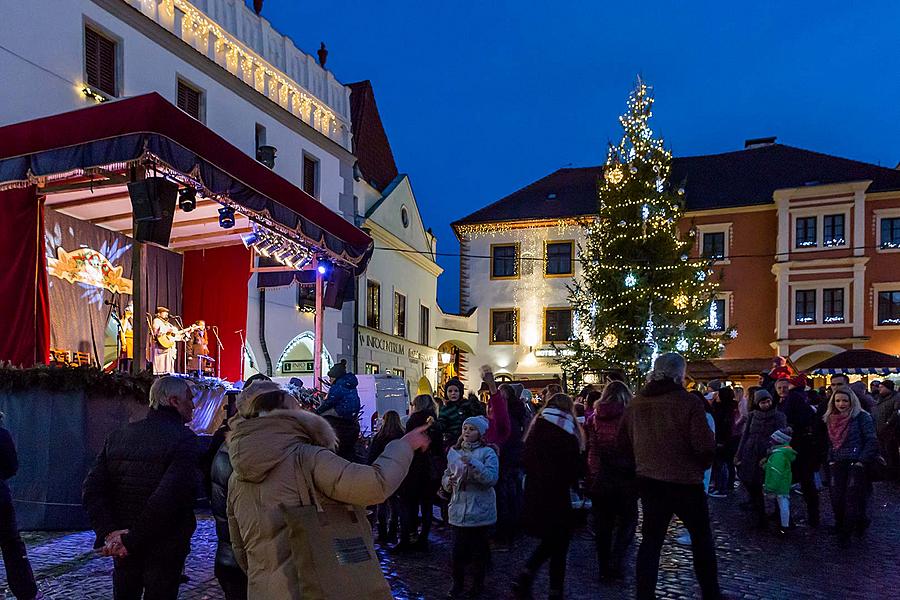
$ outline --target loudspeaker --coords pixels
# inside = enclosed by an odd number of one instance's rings
[[[133,236],[136,241],[150,242],[163,246],[168,246],[174,217],[178,185],[161,177],[152,177],[143,180],[129,183],[128,187],[133,209]]]

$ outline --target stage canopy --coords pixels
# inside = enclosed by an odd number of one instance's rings
[[[243,329],[246,325],[246,298],[241,311],[229,307],[237,301],[235,282],[250,275],[249,252],[237,252],[244,236],[276,240],[278,259],[282,248],[303,253],[303,261],[292,259],[261,271],[292,278],[297,269],[309,270],[320,261],[330,262],[324,294],[332,307],[342,299],[326,297],[346,288],[346,282],[364,270],[374,248],[371,237],[156,93],[152,93],[11,125],[0,127],[0,196],[7,219],[0,224],[0,250],[8,261],[0,282],[0,324],[10,335],[0,342],[0,359],[24,366],[47,361],[50,344],[47,276],[48,262],[56,261],[56,248],[45,254],[44,207],[128,237],[134,237],[133,207],[127,184],[145,177],[163,177],[196,194],[196,209],[175,211],[168,248],[185,254],[185,278],[189,269],[208,275],[203,292],[197,292],[196,276],[185,290],[185,316],[192,312],[199,319],[216,313],[198,304],[214,305],[229,314],[219,316],[220,329]],[[226,348],[236,366],[242,360],[236,330],[235,341]],[[220,226],[220,212],[225,208],[234,210],[234,227]],[[131,293],[106,286],[106,292]],[[202,259],[193,260],[192,252],[203,253]],[[228,277],[223,269],[236,265]],[[144,270],[144,279],[156,276]],[[200,299],[186,297],[189,291]]]
[[[811,373],[818,375],[848,374],[863,375],[884,375],[900,373],[900,360],[897,356],[866,349],[852,349],[837,354],[817,364],[810,369]]]

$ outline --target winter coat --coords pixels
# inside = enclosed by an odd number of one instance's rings
[[[214,517],[217,539],[217,546],[215,560],[216,564],[234,568],[238,567],[233,551],[228,527],[227,508],[228,483],[233,470],[228,452],[228,445],[225,441],[219,447],[213,459],[210,474],[211,482],[210,503],[211,511]]]
[[[114,530],[129,529],[122,537],[123,544],[131,555],[181,553],[189,551],[191,537],[197,525],[193,510],[200,473],[198,469],[200,454],[196,435],[184,425],[180,414],[173,407],[150,409],[146,418],[110,433],[83,484],[83,504],[96,534],[95,548],[103,545],[106,536]]]
[[[390,436],[384,436],[377,434],[373,437],[369,447],[366,464],[372,465],[375,461],[383,452],[388,443],[404,436],[402,431]]]
[[[868,464],[874,463],[879,455],[879,446],[875,431],[875,427],[872,416],[862,411],[851,419],[844,442],[841,447],[836,449],[832,445],[829,437],[828,442],[828,460],[831,462],[844,461]]]
[[[807,478],[819,468],[823,453],[822,449],[823,439],[822,427],[820,427],[821,419],[816,417],[816,412],[808,402],[808,397],[805,391],[795,388],[789,390],[787,398],[778,406],[778,410],[784,412],[787,419],[788,424],[793,430],[791,447],[797,452],[797,459],[793,469],[794,474],[797,481]]]
[[[500,467],[503,472],[518,470],[522,468],[522,454],[524,450],[524,438],[532,418],[528,409],[521,400],[515,400],[507,404],[510,423],[510,432],[508,438],[500,447]]]
[[[297,567],[292,558],[289,530],[281,506],[301,506],[303,468],[309,473],[319,501],[365,506],[381,503],[397,489],[412,460],[412,448],[403,441],[392,441],[372,466],[350,463],[332,452],[337,442],[334,431],[324,419],[308,411],[279,409],[265,415],[249,419],[233,418],[228,450],[234,470],[230,479],[227,508],[229,529],[236,560],[249,577],[248,598],[256,599],[300,600]]]
[[[347,373],[332,383],[325,400],[317,409],[317,414],[323,415],[332,411],[337,417],[357,420],[361,405],[357,389],[358,381],[356,376],[352,373]]]
[[[443,475],[442,484],[444,489],[451,493],[448,514],[450,524],[459,527],[477,527],[493,525],[497,520],[496,498],[494,489],[499,477],[499,461],[494,449],[481,444],[473,449],[458,449],[454,447],[449,450],[447,458],[448,465]],[[461,460],[463,456],[468,456],[470,460],[468,467]],[[455,486],[451,484],[451,475],[456,478]]]
[[[489,421],[489,428],[483,439],[484,443],[490,445],[495,445],[500,448],[509,438],[511,426],[508,403],[502,393],[498,390],[495,394],[492,394],[488,402],[487,417]]]
[[[871,415],[874,420],[875,429],[878,436],[883,436],[887,434],[896,434],[897,430],[898,414],[900,410],[900,393],[896,392],[891,395],[886,397],[880,395],[875,399],[875,403]]]
[[[715,435],[708,425],[703,400],[687,392],[681,385],[670,381],[650,381],[630,403],[625,412],[621,432],[634,455],[637,475],[655,480],[685,484],[702,484],[705,471],[712,463],[716,448]]]
[[[588,474],[587,479],[588,489],[591,494],[597,494],[605,490],[633,485],[635,474],[633,456],[627,447],[623,447],[619,433],[619,428],[624,415],[624,407],[617,403],[600,403],[591,416],[587,418],[585,427]]]
[[[863,410],[871,414],[875,404],[874,399],[868,390],[865,383],[861,381],[850,383],[850,388],[854,391],[858,398],[862,409]],[[825,401],[825,407],[827,410],[827,398]],[[824,411],[818,414],[824,415]]]
[[[569,529],[572,525],[572,511],[570,491],[575,484],[582,470],[579,443],[576,437],[538,415],[526,439],[523,454],[523,463],[525,470],[524,510],[522,520],[525,532],[534,536],[541,537]]]
[[[757,484],[763,481],[763,472],[759,462],[765,458],[771,444],[770,437],[774,432],[787,427],[787,419],[783,413],[775,409],[764,410],[755,410],[750,412],[736,455],[738,463],[737,472],[741,481],[747,484]]]
[[[431,442],[427,449],[415,452],[407,474],[401,486],[401,493],[410,494],[414,497],[419,497],[436,493],[440,485],[440,480],[445,468],[440,426],[436,423],[427,430]],[[411,414],[406,425],[407,432],[426,424],[428,417],[434,418],[434,412],[430,409]]]
[[[468,417],[486,414],[483,403],[476,401],[470,401],[466,399],[461,399],[455,402],[448,402],[440,408],[438,420],[438,424],[443,433],[445,445],[452,445],[456,443],[460,436],[463,423]]]
[[[792,479],[792,471],[791,464],[796,459],[797,455],[796,451],[789,446],[776,446],[772,450],[766,461],[764,469],[765,474],[764,483],[765,491],[771,493],[782,496],[786,496],[790,494]]]

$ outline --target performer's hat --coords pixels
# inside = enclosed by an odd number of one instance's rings
[[[157,315],[158,314],[164,312],[170,312],[168,308],[164,306],[158,306],[156,310]]]

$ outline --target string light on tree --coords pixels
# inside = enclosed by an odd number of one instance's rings
[[[658,353],[677,350],[689,360],[704,359],[720,355],[720,343],[730,335],[709,330],[709,308],[718,287],[716,279],[709,276],[711,263],[704,259],[689,259],[696,235],[681,236],[677,225],[683,214],[682,188],[679,181],[670,181],[671,154],[649,125],[654,100],[649,87],[639,79],[628,98],[626,112],[619,119],[623,132],[620,141],[609,145],[604,173],[598,189],[598,210],[590,227],[585,228],[585,241],[582,255],[593,259],[583,261],[580,274],[574,278],[570,300],[582,334],[571,343],[572,355],[559,359],[564,371],[576,378],[583,372],[622,369],[632,384],[638,384]],[[595,348],[584,340],[602,340]]]

